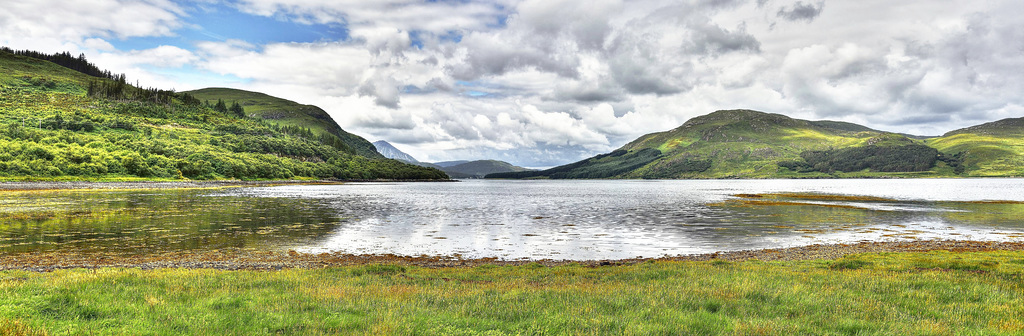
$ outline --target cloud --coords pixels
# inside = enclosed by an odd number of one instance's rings
[[[399,109],[399,96],[398,83],[393,77],[387,76],[378,76],[365,81],[359,88],[359,94],[362,96],[371,96],[375,98],[374,101],[377,105],[393,109]]]
[[[40,0],[7,2],[0,9],[0,43],[51,52],[58,48],[67,48],[69,44],[76,45],[88,43],[103,49],[109,49],[107,44],[102,43],[99,39],[174,35],[175,30],[183,26],[182,17],[186,15],[185,11],[175,3],[163,0],[141,1],[114,0],[78,1]]]
[[[173,46],[144,43],[151,37],[172,36],[203,22],[189,22],[189,11],[203,6],[162,1],[99,0],[86,3],[44,1],[10,3],[0,8],[0,42],[14,48],[82,52],[101,66],[159,86],[184,87],[224,85],[259,91],[324,108],[347,130],[371,139],[403,144],[414,156],[437,160],[494,157],[527,166],[553,166],[617,148],[643,134],[671,129],[692,117],[720,109],[749,108],[809,119],[831,119],[863,123],[872,128],[923,134],[941,134],[948,130],[1022,114],[1024,81],[1018,73],[1024,66],[1024,28],[1018,23],[1021,9],[1015,1],[929,0],[830,2],[827,20],[823,19],[825,1],[763,0],[515,0],[475,1],[237,0],[228,4],[244,13],[299,23],[325,24],[346,31],[345,39],[311,42],[191,41]],[[133,50],[117,50],[125,41],[144,46]]]
[[[804,21],[811,22],[820,15],[824,7],[824,1],[813,4],[805,4],[798,0],[791,8],[784,6],[779,8],[776,16],[789,21]]]
[[[475,31],[487,29],[489,25],[497,24],[499,17],[503,15],[504,2],[394,0],[371,1],[351,0],[241,0],[235,4],[239,10],[251,14],[272,17],[281,17],[298,22],[313,23],[335,23],[344,24],[353,29],[353,36],[365,37],[362,32],[367,32],[366,28],[392,28],[404,31],[424,31],[436,34],[443,34],[448,32],[470,30]]]

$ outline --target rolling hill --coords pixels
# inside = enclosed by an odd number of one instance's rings
[[[306,129],[317,135],[328,134],[335,136],[354,150],[356,154],[371,158],[384,158],[371,143],[363,138],[345,131],[331,118],[329,114],[317,106],[301,104],[261,93],[227,88],[206,88],[203,89],[185,92],[204,102],[212,103],[221,100],[229,104],[236,102],[242,106],[248,117],[261,119],[278,126],[287,126]]]
[[[949,132],[940,137],[932,138],[925,141],[928,145],[946,153],[957,154],[963,163],[964,169],[969,176],[989,177],[1012,176],[1024,176],[1024,118],[1011,118],[969,127]]]
[[[83,58],[59,57],[64,66],[39,58],[37,53],[13,53],[8,49],[0,49],[0,180],[91,180],[272,179],[312,178],[331,179],[448,179],[443,172],[383,158],[363,139],[343,131],[321,110],[260,94],[228,89],[196,90],[210,98],[216,94],[256,104],[230,111],[222,104],[211,106],[189,93],[133,87],[122,76],[99,71],[100,76],[87,75],[80,69],[98,70]]]
[[[694,118],[673,130],[645,135],[610,153],[542,171],[490,174],[487,178],[652,178],[669,179],[692,178],[786,178],[1015,176],[1024,175],[1024,131],[1019,120],[1006,120],[955,131],[938,138],[917,139],[901,134],[884,132],[845,122],[800,120],[781,115],[748,110],[726,110]]]

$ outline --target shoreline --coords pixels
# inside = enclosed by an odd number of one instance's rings
[[[145,270],[174,268],[188,269],[243,270],[276,270],[296,268],[309,269],[377,264],[389,264],[430,268],[459,268],[489,265],[500,266],[519,266],[533,264],[548,266],[558,266],[576,264],[590,267],[631,265],[651,261],[708,261],[719,260],[732,262],[753,260],[768,261],[834,260],[852,254],[892,252],[923,252],[938,251],[961,252],[1006,251],[1024,251],[1024,242],[933,240],[898,242],[866,242],[847,244],[814,245],[784,248],[720,252],[702,254],[610,260],[501,260],[497,258],[463,258],[456,256],[428,256],[362,255],[339,253],[306,254],[293,251],[283,252],[257,251],[234,249],[193,252],[189,251],[171,252],[154,255],[131,256],[111,253],[47,252],[35,252],[0,256],[0,271],[19,270],[37,272],[48,272],[61,269],[136,268]]]
[[[396,182],[457,182],[457,180],[282,180],[260,181],[226,180],[214,180],[208,181],[198,180],[196,181],[145,181],[121,182],[71,181],[0,182],[0,191],[35,191],[58,190],[66,191],[77,190],[116,190],[139,189],[193,189],[239,187],[260,187],[286,185],[339,185],[347,183],[362,183],[375,182],[379,183]]]

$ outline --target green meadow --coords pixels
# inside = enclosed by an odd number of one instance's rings
[[[425,268],[390,265],[371,265],[316,269],[288,269],[277,271],[225,271],[205,269],[75,269],[44,273],[0,271],[0,335],[151,334],[234,335],[273,334],[546,335],[768,335],[791,334],[880,335],[1020,335],[1024,330],[1024,252],[985,252],[957,253],[943,252],[863,254],[832,260],[769,262],[756,261],[650,262],[627,266],[483,266],[472,268]]]

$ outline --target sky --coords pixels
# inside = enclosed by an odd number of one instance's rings
[[[233,0],[229,1],[115,0],[6,0],[0,8],[0,46],[38,51],[84,53],[91,62],[147,86],[180,90],[227,87],[256,91],[323,108],[345,129],[373,141],[385,140],[422,161],[497,159],[528,167],[552,167],[613,150],[642,135],[673,129],[691,118],[724,109],[751,109],[804,119],[849,121],[885,131],[931,135],[999,119],[1024,116],[1024,5],[1020,1],[892,0],[506,0],[484,1],[462,0]]]

